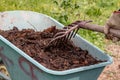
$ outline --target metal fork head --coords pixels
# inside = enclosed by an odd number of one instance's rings
[[[47,46],[54,45],[56,47],[57,46],[62,42],[66,42],[66,44],[68,40],[71,40],[71,38],[74,38],[80,28],[80,26],[84,26],[87,22],[88,23],[92,21],[76,21],[66,27],[64,27],[61,31],[61,32],[56,33],[53,38],[48,44]]]

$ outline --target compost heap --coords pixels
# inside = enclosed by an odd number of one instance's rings
[[[52,45],[48,48],[46,48],[46,46],[51,40],[56,33],[60,31],[60,29],[56,29],[56,27],[55,26],[44,30],[45,31],[39,32],[41,31],[36,31],[32,29],[26,29],[18,30],[17,26],[10,30],[0,30],[0,35],[4,36],[7,39],[11,42],[16,46],[22,50],[31,57],[37,61],[44,66],[50,69],[55,70],[61,71],[63,70],[67,70],[69,69],[78,67],[91,65],[99,63],[104,61],[98,60],[94,58],[89,54],[87,50],[83,50],[79,47],[76,47],[73,43],[73,42],[69,40],[70,41],[61,41],[59,45],[55,46],[52,46]]]

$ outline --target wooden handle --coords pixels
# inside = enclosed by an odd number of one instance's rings
[[[104,26],[97,25],[95,24],[87,23],[83,26],[80,26],[80,28],[86,29],[99,32],[104,33]],[[120,30],[110,29],[110,33],[119,38],[120,38]]]

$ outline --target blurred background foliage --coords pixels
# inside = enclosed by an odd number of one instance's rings
[[[65,25],[67,25],[77,20],[93,20],[93,23],[96,24],[103,25],[103,27],[105,23],[108,18],[114,10],[118,10],[120,7],[120,0],[0,0],[0,10],[1,12],[5,11],[18,10],[28,10],[37,12],[41,13],[46,14],[54,18],[60,22]],[[79,36],[80,35],[100,48],[104,50],[106,43],[106,39],[105,39],[103,34],[96,32],[81,29],[79,32]]]

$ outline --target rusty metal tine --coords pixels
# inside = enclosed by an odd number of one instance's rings
[[[68,36],[69,41],[71,39],[73,35],[75,30],[73,30],[70,36],[69,38]]]
[[[66,36],[59,38],[56,40],[55,41],[55,45],[53,46],[57,46],[60,42],[65,40],[66,38]]]
[[[60,44],[59,43],[62,41],[66,41],[69,40],[73,37],[74,38],[80,28],[80,26],[83,26],[87,23],[92,21],[77,21],[71,24],[66,27],[63,28],[62,31],[60,31],[54,35],[53,39],[48,43],[48,46],[52,44],[52,45],[56,46]]]
[[[73,36],[73,39],[77,33],[79,29],[78,27]]]
[[[56,34],[53,36],[56,37],[64,34],[66,32],[60,32]]]
[[[69,38],[69,41],[73,36],[74,35],[76,34],[75,31],[77,27],[78,29],[78,25],[73,26],[75,27],[75,29],[73,29],[72,33]]]
[[[57,40],[53,41],[54,46],[56,47],[59,43],[61,39],[55,39]]]
[[[62,38],[61,41],[67,41],[67,36],[66,36]]]
[[[54,46],[57,46],[60,42],[64,40],[65,37],[61,37],[60,39],[56,40],[56,45]]]
[[[62,35],[66,32],[64,31],[68,31],[66,29],[62,29],[61,32],[56,33],[54,36],[55,37]]]
[[[70,34],[69,32],[68,34],[67,34],[65,39],[67,40]],[[67,31],[69,28],[69,26],[67,26],[66,29]]]
[[[65,42],[67,42],[68,38],[67,40],[67,36],[64,37]]]
[[[68,40],[71,33],[69,33],[66,37],[67,41]]]
[[[49,42],[48,45],[51,44],[51,43],[56,41],[56,40],[61,38],[65,36],[64,34],[60,36],[58,36]]]

